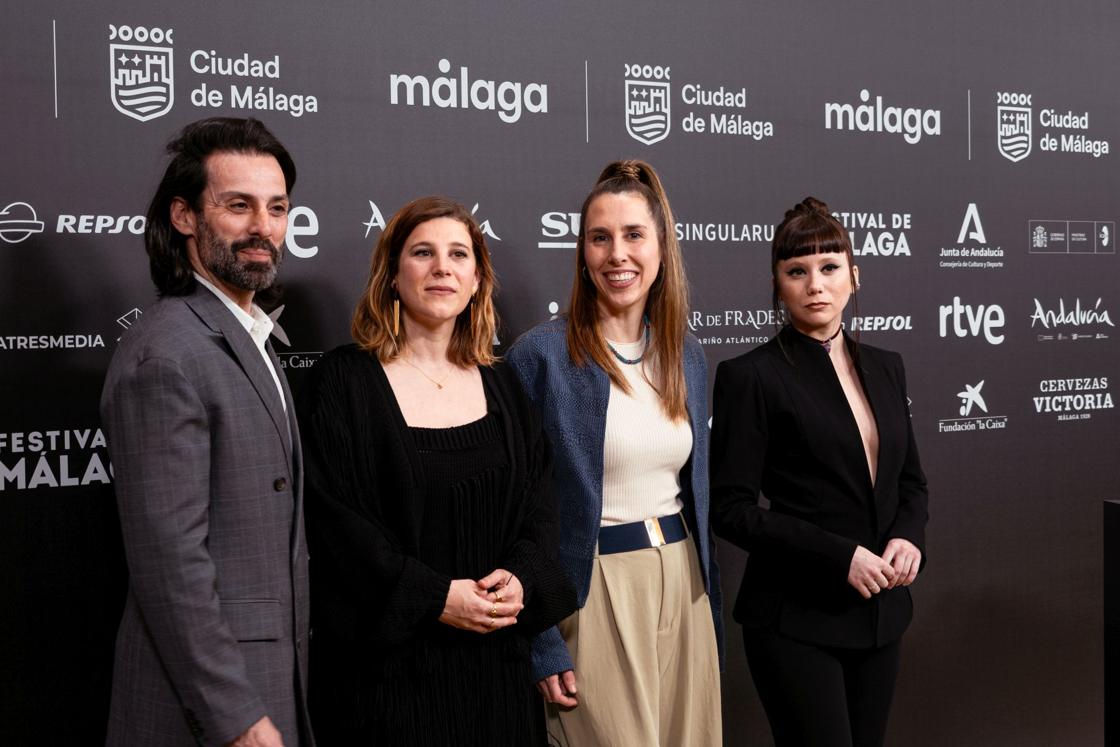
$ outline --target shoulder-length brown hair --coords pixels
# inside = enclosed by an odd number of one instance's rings
[[[407,346],[406,328],[400,324],[398,333],[394,335],[393,301],[398,298],[392,284],[398,274],[400,257],[406,241],[416,227],[430,220],[446,217],[457,220],[465,225],[470,236],[479,279],[477,291],[466,308],[457,318],[448,351],[448,360],[457,365],[492,365],[497,359],[493,351],[493,341],[498,322],[493,302],[496,280],[485,239],[469,211],[459,203],[443,196],[428,196],[416,199],[401,208],[390,220],[383,231],[373,252],[369,276],[354,313],[351,324],[351,335],[361,349],[375,353],[381,362],[389,362],[399,357]]]
[[[576,267],[567,322],[567,342],[572,361],[582,366],[590,360],[604,370],[616,386],[629,393],[630,389],[600,330],[596,287],[590,278],[584,253],[588,209],[594,200],[604,194],[636,193],[645,199],[657,231],[661,256],[661,266],[647,298],[645,313],[651,326],[650,351],[655,362],[653,385],[659,393],[664,411],[669,418],[678,421],[687,419],[687,396],[683,366],[683,358],[689,300],[689,293],[681,249],[676,237],[674,218],[662,183],[652,166],[640,160],[623,160],[610,163],[600,175],[594,187],[583,203],[577,240]]]

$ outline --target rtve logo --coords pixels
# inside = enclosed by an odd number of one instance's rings
[[[958,338],[983,336],[987,342],[993,345],[1001,344],[1005,338],[1003,334],[996,333],[1005,326],[1005,315],[1002,307],[996,304],[974,306],[967,304],[962,304],[960,298],[955,296],[951,304],[939,306],[939,336],[946,338],[951,330]]]

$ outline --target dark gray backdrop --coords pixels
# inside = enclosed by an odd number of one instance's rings
[[[694,326],[712,365],[769,337],[768,238],[784,210],[809,193],[828,201],[852,227],[864,284],[859,299],[865,341],[902,351],[907,361],[914,423],[932,489],[928,568],[915,588],[917,616],[907,638],[889,742],[913,745],[1087,745],[1101,742],[1103,715],[1100,500],[1120,494],[1112,384],[1117,372],[1116,165],[1118,61],[1119,7],[1108,1],[1015,3],[813,2],[780,3],[426,3],[236,4],[24,3],[5,8],[0,40],[4,148],[0,166],[0,589],[0,734],[6,744],[95,744],[101,738],[124,569],[97,404],[103,373],[123,327],[154,299],[139,235],[140,218],[163,168],[162,146],[182,124],[212,114],[259,115],[291,149],[300,169],[276,344],[295,387],[318,353],[346,341],[349,316],[382,223],[410,197],[440,191],[478,208],[501,279],[502,345],[567,303],[573,256],[570,220],[605,162],[621,157],[643,157],[659,168],[677,214],[693,290]],[[738,626],[729,621],[723,698],[727,743],[766,745],[771,740],[743,658]],[[720,548],[729,608],[745,555],[725,545]],[[635,115],[627,132],[628,107],[644,90],[656,104],[649,118]],[[261,77],[225,66],[244,57],[264,63]],[[198,106],[203,84],[222,104]]]

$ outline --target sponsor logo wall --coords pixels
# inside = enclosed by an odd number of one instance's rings
[[[275,323],[271,343],[298,396],[306,372],[326,351],[348,340],[349,318],[368,271],[370,251],[398,207],[423,194],[447,193],[471,210],[486,237],[500,281],[501,343],[566,310],[583,198],[608,160],[643,158],[656,165],[668,191],[691,285],[688,329],[704,346],[711,380],[719,363],[774,338],[769,248],[784,212],[808,194],[826,201],[849,235],[860,272],[859,310],[844,317],[847,331],[904,356],[913,423],[932,491],[929,567],[914,590],[917,611],[887,742],[912,745],[1100,744],[1101,683],[1082,674],[1100,658],[1099,580],[1087,572],[1060,579],[1042,556],[1061,555],[1076,569],[1099,568],[1098,501],[1120,495],[1120,477],[1106,456],[1120,450],[1111,386],[1120,368],[1116,329],[1117,187],[1110,146],[1120,128],[1114,36],[1100,30],[1120,28],[1120,5],[1094,0],[1084,15],[1055,5],[1027,16],[976,4],[949,15],[911,0],[879,6],[660,4],[461,5],[351,4],[327,12],[287,0],[267,10],[242,3],[217,12],[156,0],[144,8],[62,1],[46,7],[28,5],[0,28],[7,61],[0,73],[12,111],[4,127],[0,187],[0,545],[28,553],[49,547],[66,571],[47,594],[14,593],[14,605],[60,625],[0,637],[59,657],[51,666],[20,668],[20,716],[0,721],[0,743],[31,744],[60,707],[82,715],[66,721],[60,743],[98,744],[115,619],[107,619],[95,666],[73,645],[60,623],[102,605],[91,590],[123,582],[123,570],[91,565],[74,549],[95,539],[111,556],[116,544],[111,464],[97,414],[102,377],[117,343],[155,298],[142,245],[147,206],[166,162],[163,146],[185,123],[207,116],[259,116],[291,150],[299,170],[279,278],[286,290],[267,310]],[[764,745],[770,739],[742,657],[732,642],[728,670],[727,742]],[[989,642],[1023,629],[1023,649],[1063,651],[1068,668]],[[744,555],[721,543],[725,600],[732,600]],[[62,678],[82,694],[45,707]],[[950,649],[977,666],[968,672],[944,664]],[[1006,713],[1012,701],[1022,723],[984,719],[983,713]],[[1026,604],[1023,585],[1058,590]],[[930,724],[928,712],[965,714]],[[1042,53],[1073,44],[1077,57]],[[739,630],[727,616],[729,642]]]

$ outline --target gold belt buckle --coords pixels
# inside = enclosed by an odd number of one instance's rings
[[[655,517],[644,520],[645,527],[650,541],[651,547],[659,547],[665,545],[666,541],[660,525],[659,519]]]

